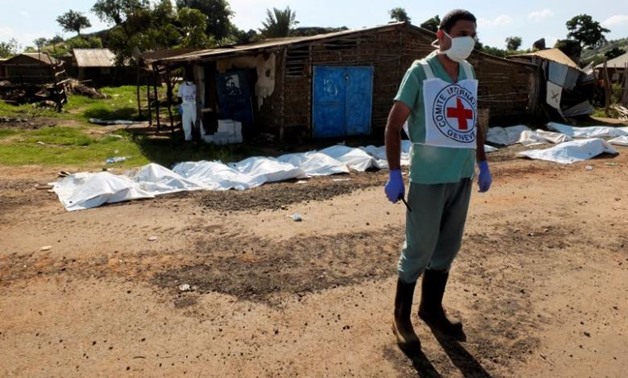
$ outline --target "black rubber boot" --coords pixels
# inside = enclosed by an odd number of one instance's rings
[[[454,337],[460,340],[465,340],[462,324],[459,320],[447,316],[442,306],[442,301],[449,274],[447,271],[440,271],[426,270],[423,277],[422,286],[422,294],[419,309],[419,316],[429,327],[437,330],[445,335]]]
[[[401,348],[420,348],[420,341],[412,326],[411,319],[412,306],[414,291],[417,282],[408,283],[398,280],[397,285],[395,300],[394,317],[392,326],[392,330],[396,337],[398,343]]]

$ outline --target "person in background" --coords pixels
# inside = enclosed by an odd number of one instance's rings
[[[193,130],[197,128],[199,129],[201,137],[204,135],[203,129],[198,118],[197,107],[197,96],[196,92],[197,90],[191,74],[186,72],[186,78],[180,85],[178,91],[178,97],[180,98],[181,102],[179,110],[182,115],[182,126],[184,133],[184,137],[185,141],[193,141]]]
[[[477,131],[477,82],[473,68],[466,60],[472,52],[476,43],[476,17],[467,10],[453,10],[443,17],[436,35],[437,50],[426,57],[413,63],[403,78],[388,117],[385,132],[385,145],[389,168],[389,178],[384,188],[387,199],[393,203],[405,198],[405,187],[400,167],[401,129],[407,121],[409,137],[413,144],[409,172],[409,187],[407,203],[405,240],[397,266],[398,276],[394,307],[393,331],[401,347],[421,347],[411,322],[411,312],[415,287],[419,276],[423,276],[418,316],[433,330],[460,340],[465,340],[461,322],[449,317],[441,305],[451,266],[460,248],[469,204],[476,163],[479,170],[478,184],[480,193],[488,191],[493,181],[485,155],[483,134]]]

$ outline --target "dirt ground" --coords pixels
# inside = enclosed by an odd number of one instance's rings
[[[628,291],[626,287],[628,275],[628,148],[616,147],[621,153],[567,166],[515,157],[516,146],[489,155],[495,183],[485,195],[474,191],[462,249],[452,270],[445,303],[450,312],[464,320],[467,341],[460,343],[432,333],[413,313],[413,323],[422,342],[422,351],[401,353],[390,330],[398,253],[403,239],[404,206],[387,204],[382,187],[387,177],[384,171],[356,173],[267,185],[243,192],[194,192],[110,205],[83,211],[67,212],[44,184],[57,180],[57,172],[72,168],[0,167],[0,377],[142,376],[247,377],[513,377],[622,377],[628,369]],[[303,220],[296,223],[290,216],[299,213]]]

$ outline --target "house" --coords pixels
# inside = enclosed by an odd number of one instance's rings
[[[609,80],[613,83],[624,83],[626,74],[628,70],[628,52],[606,62],[606,68],[608,72],[608,76]],[[601,78],[601,72],[604,68],[604,62],[595,66],[596,73],[598,78]]]
[[[194,73],[205,127],[215,131],[215,119],[234,119],[242,123],[245,138],[263,131],[278,134],[280,138],[294,136],[320,138],[362,135],[382,135],[393,99],[403,75],[414,60],[424,57],[435,49],[431,44],[436,37],[431,31],[401,22],[375,27],[302,37],[295,37],[267,40],[255,43],[197,51],[156,58],[145,58],[145,63],[157,72],[164,72],[166,76],[181,75],[183,69]],[[528,109],[537,100],[529,97],[530,88],[534,81],[535,65],[507,60],[475,51],[469,60],[475,66],[479,84],[479,108],[490,109],[490,119],[508,118],[526,116]]]
[[[116,58],[114,53],[110,50],[106,48],[74,48],[72,52],[69,68],[70,75],[83,82],[87,82],[91,86],[97,87],[118,85],[133,84],[136,82],[137,71],[129,66],[120,66],[116,65]]]
[[[550,110],[554,109],[562,118],[591,114],[594,110],[589,101],[592,99],[595,88],[595,80],[593,75],[587,73],[559,49],[553,48],[518,55],[510,56],[509,59],[513,60],[529,62],[537,66],[539,70],[535,91],[539,92],[536,97],[540,98],[545,106],[545,110],[549,118],[553,118]]]
[[[0,71],[3,71],[5,78],[15,85],[40,85],[50,83],[55,83],[59,81],[59,77],[65,74],[63,64],[64,63],[44,52],[39,53],[21,53],[0,63]]]
[[[8,59],[4,58],[0,58],[0,80],[7,80],[6,68],[3,65],[3,63]]]
[[[94,84],[99,84],[103,82],[108,82],[115,64],[115,56],[111,50],[104,48],[94,48],[78,49],[76,48],[72,50],[73,66],[76,70],[75,77],[81,81],[89,81]]]
[[[67,102],[67,97],[65,85],[67,78],[63,62],[58,60],[43,51],[36,53],[22,53],[0,63],[0,73],[7,82],[2,85],[0,92],[0,96],[6,102],[16,104],[39,102],[44,103],[51,101],[57,110],[61,111],[63,104]]]

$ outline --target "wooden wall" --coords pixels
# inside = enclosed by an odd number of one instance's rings
[[[276,53],[275,89],[272,95],[264,99],[261,106],[254,102],[254,117],[256,131],[278,133],[281,137],[286,133],[306,137],[312,137],[312,67],[319,65],[338,66],[370,66],[374,68],[373,87],[372,130],[374,135],[382,134],[393,99],[405,72],[415,60],[423,58],[436,49],[431,44],[436,37],[433,33],[406,24],[393,27],[367,30],[353,34],[348,34],[284,45],[266,47],[265,53]],[[536,71],[533,65],[503,59],[474,51],[469,61],[474,65],[479,81],[479,108],[490,115],[491,123],[493,119],[518,118],[521,123],[536,101],[535,80]]]
[[[537,100],[534,87],[535,83],[535,67],[475,52],[468,61],[474,66],[479,83],[478,93],[480,109],[489,109],[490,119],[490,125],[496,122],[515,123],[523,123],[525,119]]]
[[[281,109],[282,119],[275,118],[265,127],[284,129],[299,128],[298,132],[310,137],[312,129],[312,67],[319,65],[334,66],[370,66],[374,67],[373,89],[372,130],[376,132],[383,130],[394,96],[397,91],[400,81],[408,66],[423,53],[425,55],[433,49],[429,45],[431,38],[423,33],[409,33],[407,29],[400,28],[391,30],[320,41],[308,44],[288,47],[277,61],[276,89],[282,89],[273,96],[275,101],[271,101],[275,106],[267,111]],[[266,110],[262,110],[259,115],[267,121],[272,118],[262,114]]]
[[[14,84],[40,84],[49,83],[54,81],[53,67],[50,65],[24,55],[19,55],[3,63],[7,79]]]
[[[431,33],[410,28],[399,28],[331,39],[327,39],[288,47],[278,54],[275,93],[266,100],[256,116],[257,122],[269,131],[287,132],[311,137],[312,127],[312,67],[317,65],[344,66],[372,66],[374,70],[372,121],[373,134],[382,134],[389,111],[401,80],[407,69],[415,60],[426,56],[436,48],[430,45],[436,37]],[[475,52],[469,60],[474,66],[480,83],[479,90],[479,108],[488,110],[489,118],[500,120],[507,118],[525,117],[533,99],[534,70],[531,66]]]

